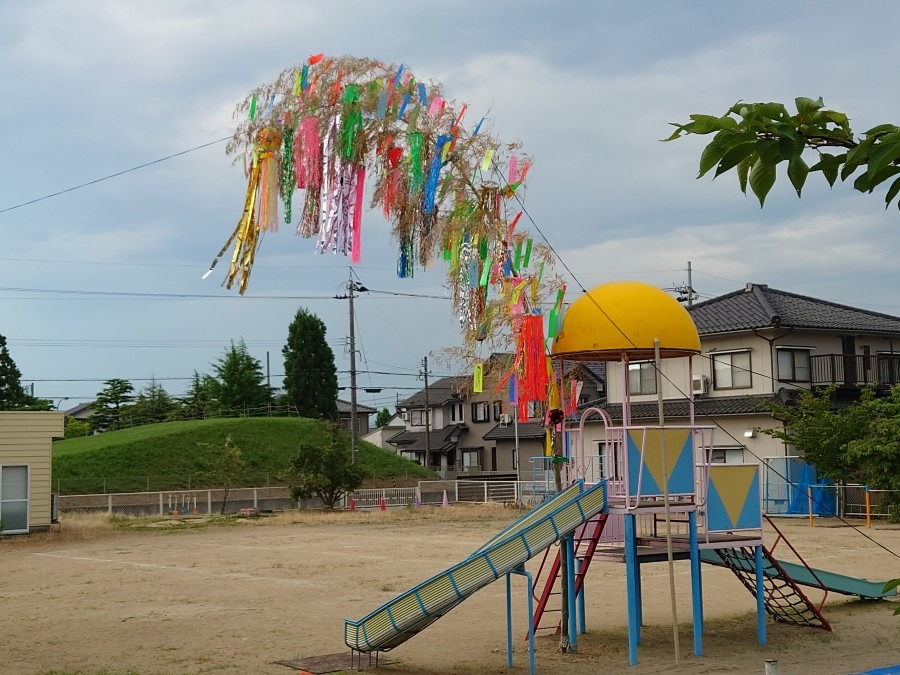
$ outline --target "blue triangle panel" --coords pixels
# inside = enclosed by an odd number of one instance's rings
[[[722,531],[735,529],[735,526],[729,517],[715,484],[710,481],[706,513],[708,531]]]
[[[692,437],[689,434],[678,454],[669,476],[669,492],[676,494],[693,494],[695,490],[695,481],[694,470]]]
[[[761,528],[762,524],[761,517],[761,506],[760,497],[759,474],[757,472],[749,488],[746,499],[735,527],[739,529],[752,529]]]
[[[640,495],[645,496],[653,496],[663,494],[662,490],[657,484],[651,474],[651,472],[644,467],[643,476],[640,476],[642,466],[640,450],[629,434],[627,435],[628,451],[628,496],[638,496],[638,483],[640,478],[641,484]]]

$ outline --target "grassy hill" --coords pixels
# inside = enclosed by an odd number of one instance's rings
[[[53,444],[53,489],[66,493],[122,492],[216,487],[214,479],[210,477],[216,454],[216,446],[221,446],[227,434],[240,449],[246,470],[235,486],[257,486],[280,483],[276,476],[286,468],[301,442],[317,443],[322,441],[321,428],[315,421],[301,418],[241,418],[172,422],[148,425],[86,437],[58,441]],[[426,478],[434,475],[418,465],[369,443],[360,442],[359,460],[367,478]]]

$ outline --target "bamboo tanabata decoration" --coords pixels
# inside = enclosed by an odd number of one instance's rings
[[[517,142],[502,144],[484,117],[467,118],[468,107],[446,98],[441,84],[417,79],[408,67],[348,56],[330,58],[318,53],[254,90],[237,106],[235,116],[241,120],[226,152],[250,162],[243,214],[207,274],[232,247],[231,262],[223,284],[244,294],[264,232],[278,228],[279,212],[301,237],[316,239],[315,250],[349,256],[354,263],[361,261],[362,221],[366,189],[370,192],[369,206],[386,217],[398,248],[397,273],[402,278],[413,277],[416,269],[441,261],[446,268],[448,292],[470,354],[479,341],[498,346],[513,341],[517,346],[516,372],[523,387],[520,406],[532,399],[546,401],[547,376],[537,364],[545,349],[543,324],[542,301],[563,285],[553,273],[550,248],[532,239],[521,225],[524,183],[533,162]]]

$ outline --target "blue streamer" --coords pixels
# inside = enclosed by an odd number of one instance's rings
[[[469,276],[468,285],[472,288],[479,288],[480,276],[477,261],[472,260],[474,261],[470,261],[468,269],[468,278]]]
[[[305,91],[308,87],[308,80],[309,66],[310,65],[306,64],[302,66],[301,73],[301,90]]]
[[[398,69],[394,83],[394,86],[397,87],[400,85],[401,79],[402,74],[404,70],[404,66],[405,65],[401,64]]]
[[[386,116],[388,99],[390,95],[390,91],[384,88],[379,94],[377,106],[376,115],[378,119],[382,119]]]
[[[478,124],[476,126],[474,130],[472,135],[475,136],[478,134],[481,128],[484,121],[485,121],[485,117],[482,117]]]
[[[443,148],[453,138],[449,135],[439,135],[436,143],[435,152],[430,164],[429,171],[425,186],[424,201],[423,207],[426,213],[433,213],[435,209],[436,205],[435,199],[442,165],[441,159]]]
[[[511,260],[508,255],[504,264],[504,276],[508,277],[512,277],[512,265]]]
[[[402,104],[398,112],[397,119],[402,119],[402,117],[410,100],[410,94],[405,94]]]
[[[423,83],[418,83],[418,92],[420,101],[423,105],[427,105],[427,94],[426,85]]]

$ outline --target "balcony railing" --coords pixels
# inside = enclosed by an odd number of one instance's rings
[[[900,383],[900,355],[879,355],[826,354],[810,356],[811,378],[813,385],[877,386],[891,386]]]

